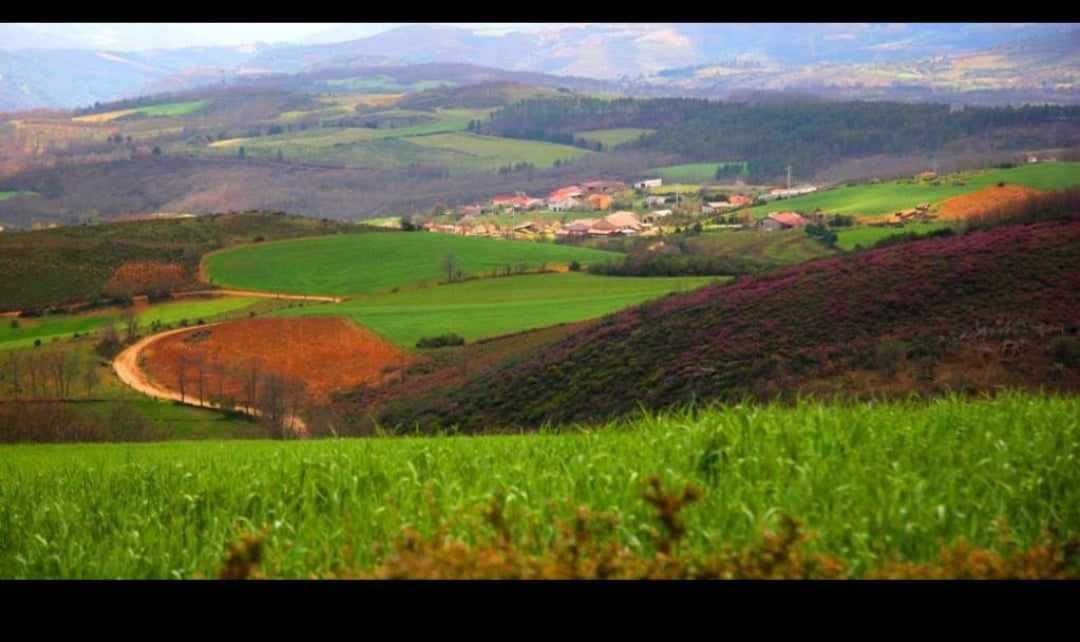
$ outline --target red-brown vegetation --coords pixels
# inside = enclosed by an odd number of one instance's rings
[[[399,349],[371,332],[343,319],[327,317],[287,318],[258,318],[224,323],[173,335],[151,345],[144,350],[145,370],[159,385],[180,392],[182,381],[184,394],[193,400],[230,399],[243,404],[259,393],[251,390],[251,379],[271,374],[287,381],[302,381],[308,395],[325,400],[330,392],[366,383],[378,382],[385,366],[407,362],[408,358]]]
[[[149,261],[132,261],[120,265],[105,284],[104,291],[107,296],[129,298],[138,295],[147,295],[153,297],[164,296],[185,284],[188,280],[182,265]]]

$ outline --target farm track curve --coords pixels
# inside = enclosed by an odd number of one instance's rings
[[[160,340],[173,335],[215,326],[221,323],[213,323],[195,327],[181,328],[170,330],[145,337],[123,350],[113,361],[113,368],[119,379],[134,390],[154,398],[177,402],[197,408],[222,410],[221,406],[210,402],[196,403],[178,393],[155,384],[139,367],[139,357],[143,350]],[[287,422],[299,436],[308,434],[306,425],[300,417],[288,417]],[[247,414],[256,416],[260,414],[257,409],[238,406],[236,409]]]

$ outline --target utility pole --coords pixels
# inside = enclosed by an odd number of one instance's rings
[[[790,163],[787,167],[787,189],[791,190],[791,166]]]

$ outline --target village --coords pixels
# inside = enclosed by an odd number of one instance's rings
[[[805,226],[814,221],[794,212],[773,213],[759,221],[740,210],[771,201],[810,193],[820,189],[812,185],[755,190],[745,189],[740,193],[708,186],[665,186],[663,178],[649,178],[630,184],[617,180],[597,179],[558,188],[542,199],[520,192],[493,196],[487,203],[476,203],[453,209],[444,209],[418,226],[428,231],[459,235],[521,240],[552,240],[569,242],[588,238],[630,236],[654,236],[662,234],[665,228],[688,227],[708,219],[714,227],[771,230]]]

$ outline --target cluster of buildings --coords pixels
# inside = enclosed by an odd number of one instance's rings
[[[523,192],[493,196],[488,204],[474,204],[461,207],[457,211],[462,217],[475,216],[498,211],[508,211],[519,212],[540,209],[549,209],[553,211],[573,211],[592,210],[601,211],[610,209],[614,201],[614,195],[628,189],[628,185],[622,181],[606,180],[594,180],[575,185],[564,186],[553,191],[545,198],[534,198]]]
[[[601,218],[589,218],[573,220],[564,224],[557,221],[535,221],[531,220],[509,226],[463,220],[457,223],[442,224],[431,222],[425,224],[424,228],[429,231],[460,235],[521,240],[535,240],[541,238],[571,239],[575,238],[646,235],[657,234],[658,230],[651,221],[641,221],[635,213],[627,211],[620,211]]]
[[[762,201],[768,201],[807,194],[817,191],[818,187],[811,185],[804,185],[799,187],[789,188],[778,188],[772,189],[768,192],[759,196],[758,199]]]

